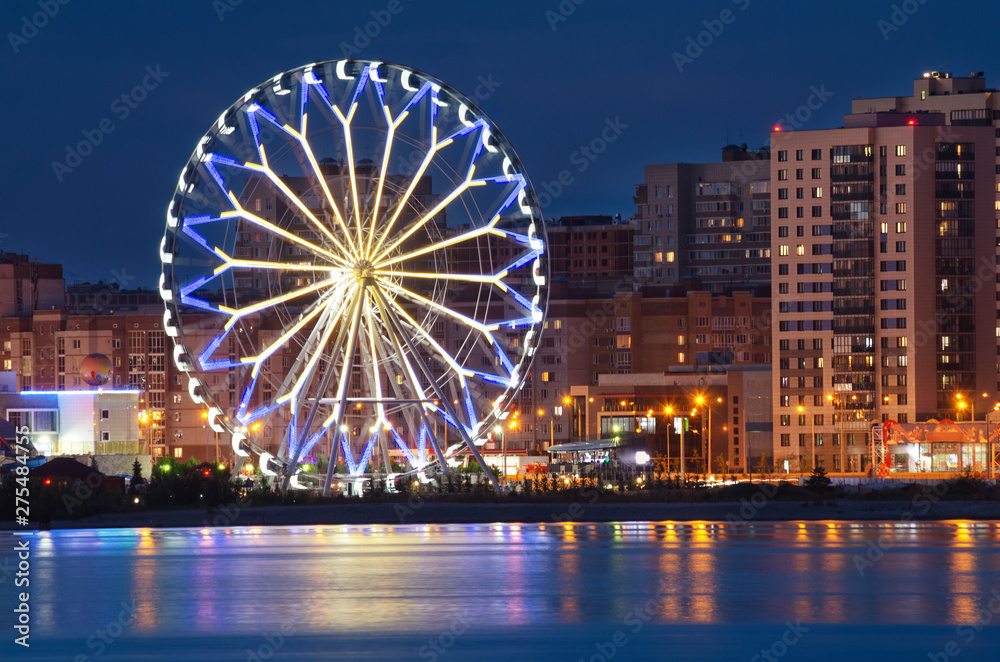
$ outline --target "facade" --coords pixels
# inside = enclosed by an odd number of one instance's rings
[[[124,453],[137,454],[148,453],[148,447],[140,441],[139,422],[139,392],[126,390],[86,391],[28,391],[20,393],[0,393],[0,415],[16,427],[28,429],[27,437],[38,452],[43,455],[120,454]]]
[[[537,353],[532,376],[519,395],[518,411],[509,418],[504,440],[507,449],[517,454],[602,433],[592,425],[593,417],[577,418],[583,404],[573,391],[578,387],[596,386],[611,375],[627,376],[635,374],[740,369],[771,364],[771,301],[743,292],[727,296],[714,296],[707,292],[692,292],[680,297],[646,296],[641,292],[620,292],[612,297],[583,294],[575,297],[568,291],[556,293],[562,297],[550,300],[545,334]]]
[[[955,77],[946,72],[928,72],[913,81],[913,96],[898,96],[867,99],[855,99],[852,103],[852,113],[941,114],[945,127],[992,127],[996,137],[996,199],[995,208],[998,221],[996,228],[998,243],[1000,247],[1000,93],[995,89],[987,88],[984,72],[972,72],[966,77]],[[935,161],[935,155],[928,151],[920,155],[917,167],[926,171]],[[1000,312],[1000,283],[998,283],[997,307]],[[1000,369],[998,369],[997,380],[1000,389]],[[996,340],[1000,344],[1000,333]]]
[[[572,281],[626,283],[631,281],[633,270],[633,242],[636,224],[632,222],[620,222],[609,216],[578,216],[558,218],[545,224],[550,256],[550,277]]]
[[[215,459],[214,451],[208,455],[203,448],[194,453],[191,446],[202,446],[214,440],[201,415],[202,407],[197,407],[187,394],[187,378],[175,368],[170,354],[172,348],[162,327],[163,314],[126,311],[96,315],[83,315],[65,311],[36,311],[32,317],[0,319],[0,363],[16,375],[16,390],[22,392],[98,392],[97,388],[85,384],[80,376],[80,363],[90,353],[101,353],[111,358],[113,373],[111,381],[103,388],[104,392],[124,389],[136,393],[138,400],[136,417],[139,427],[138,440],[144,451],[156,456],[166,455],[185,459],[193,455],[201,459]]]
[[[996,139],[993,127],[948,125],[942,113],[872,112],[846,116],[843,129],[773,133],[771,172],[774,217],[772,239],[775,339],[773,391],[776,465],[794,470],[820,465],[834,471],[862,471],[867,464],[870,423],[892,419],[902,424],[957,416],[957,396],[994,403],[997,397],[996,202]]]
[[[681,439],[674,425],[674,419],[687,419],[684,443],[685,468],[689,471],[705,472],[704,458],[711,457],[711,472],[739,472],[757,470],[762,455],[766,466],[772,462],[771,415],[771,370],[766,366],[717,366],[707,371],[675,368],[668,372],[601,375],[597,385],[572,386],[574,428],[585,430],[587,439],[607,439],[626,434],[645,436],[651,457],[674,470],[680,469]]]
[[[765,294],[770,281],[770,153],[765,149],[755,152],[746,152],[745,147],[727,146],[723,151],[723,161],[718,163],[689,164],[685,163],[645,165],[644,183],[636,187],[634,222],[636,226],[634,262],[634,276],[637,283],[664,285],[678,285],[696,279],[710,292],[722,293],[738,289],[762,288]]]

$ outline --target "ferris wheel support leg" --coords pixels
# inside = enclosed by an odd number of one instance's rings
[[[446,396],[409,337],[402,333],[402,328],[397,316],[384,299],[384,295],[378,287],[371,287],[382,308],[390,317],[393,324],[406,343],[418,364],[428,380],[437,396],[441,405],[456,424],[456,429],[474,457],[488,477],[495,490],[500,493],[501,489],[496,478],[486,465],[473,441],[469,436]]]
[[[450,470],[441,449],[433,432],[434,426],[430,420],[425,406],[421,404],[420,413],[433,451],[444,474],[449,474]],[[386,321],[386,328],[397,354],[407,365],[408,369],[413,371],[405,357],[405,352],[400,337],[406,338],[405,334],[398,326],[398,319],[393,314],[390,319]],[[415,374],[410,374],[411,387],[424,398],[423,389],[417,381]],[[379,291],[373,287],[373,291],[377,292],[376,299],[380,308],[386,304]],[[433,377],[429,377],[430,381],[434,383]],[[408,346],[413,347],[408,341]],[[385,314],[391,314],[390,310]]]
[[[303,349],[296,358],[287,375],[278,389],[275,398],[285,395],[295,386],[295,376],[307,361],[307,357],[318,351],[317,346],[321,343],[322,331],[328,325],[333,314],[332,309],[328,308],[323,313],[304,344]],[[287,426],[276,457],[279,460],[284,460],[287,465],[294,465],[299,457],[292,457],[289,452],[291,443]],[[282,493],[287,491],[290,478],[286,468],[274,480]],[[337,347],[343,339],[343,332],[337,338]],[[309,379],[311,384],[313,374],[310,374]]]
[[[365,311],[369,316],[369,322],[366,328],[369,343],[362,340],[359,344],[361,352],[362,363],[370,367],[368,371],[362,373],[367,381],[369,393],[375,394],[377,398],[382,399],[382,391],[379,370],[379,363],[376,351],[375,331],[370,316],[370,309]],[[382,401],[375,404],[377,413],[376,418],[378,454],[373,454],[371,461],[371,466],[376,469],[379,467],[378,460],[380,456],[385,470],[385,474],[391,473],[386,431],[382,425],[387,422]],[[380,472],[372,470],[373,475]]]
[[[407,426],[412,430],[419,429],[412,408],[409,408],[401,413]],[[389,385],[397,399],[405,399],[399,383],[395,380],[388,380]],[[384,356],[390,356],[380,335],[375,335],[375,342],[378,352]],[[393,337],[388,338],[393,344],[397,356],[403,357],[402,349]],[[415,384],[410,385],[414,389],[414,393],[420,393],[419,385]],[[392,330],[386,324],[386,332],[391,335]],[[444,466],[444,472],[449,473],[446,463]],[[387,437],[384,443],[389,444]],[[423,412],[423,406],[419,407]],[[387,458],[389,452],[386,450]]]
[[[331,455],[322,494],[329,495],[336,458],[339,454],[341,427],[345,418],[347,393],[351,378],[353,366],[355,350],[357,344],[363,308],[364,292],[366,288],[362,287],[358,294],[352,318],[348,341],[345,347],[345,358],[337,395],[338,402],[337,417],[334,428],[335,441],[333,445],[335,450]]]
[[[326,392],[335,373],[333,361],[329,362],[320,382],[320,386],[301,429],[304,435],[311,429],[319,408],[321,399]],[[349,381],[353,362],[354,350],[349,340],[349,344],[345,350],[345,364],[347,377],[341,376],[341,382]],[[360,323],[360,302],[354,318],[355,322],[352,326],[353,337],[356,342],[357,327]],[[299,445],[299,449],[293,459],[292,466],[296,466],[300,460],[304,449],[304,445]],[[339,346],[344,334],[340,333],[335,346]],[[340,402],[342,413],[345,403],[343,397]],[[336,430],[338,431],[342,421],[338,421]],[[336,466],[334,461],[330,466]],[[346,389],[343,396],[346,398]],[[339,450],[339,443],[336,449]]]

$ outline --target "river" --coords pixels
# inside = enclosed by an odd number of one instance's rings
[[[0,595],[6,620],[0,645],[1,659],[103,661],[184,660],[586,660],[876,660],[997,660],[1000,640],[1000,522],[967,521],[890,523],[832,522],[761,523],[668,522],[366,526],[236,527],[221,529],[118,529],[39,532],[23,537],[0,533]],[[18,592],[29,590],[30,651],[14,644]],[[29,588],[15,588],[18,544],[28,539]]]

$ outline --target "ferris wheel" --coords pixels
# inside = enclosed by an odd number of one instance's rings
[[[248,92],[218,118],[183,169],[169,209],[160,254],[163,266],[159,290],[166,304],[164,326],[174,341],[174,362],[187,375],[189,396],[206,407],[212,429],[230,432],[235,455],[257,454],[261,472],[294,487],[330,488],[335,464],[342,462],[352,477],[389,471],[397,459],[423,480],[450,469],[466,450],[484,467],[479,450],[528,377],[546,313],[548,260],[543,220],[525,170],[504,136],[473,102],[441,82],[411,68],[374,61],[339,60],[313,64],[280,74]],[[304,469],[315,454],[331,458],[324,476]]]

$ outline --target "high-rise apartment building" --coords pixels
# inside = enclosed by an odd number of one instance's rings
[[[713,293],[768,286],[770,281],[770,155],[766,148],[756,152],[745,151],[745,147],[727,146],[723,151],[723,162],[695,164],[682,163],[646,165],[643,184],[636,186],[635,202],[634,275],[638,283],[667,285],[698,281]]]
[[[992,404],[997,396],[996,139],[992,126],[949,123],[947,114],[903,111],[886,112],[864,112],[846,116],[844,128],[773,133],[771,170],[773,221],[771,244],[773,260],[774,372],[775,461],[779,468],[805,469],[818,464],[830,470],[864,470],[866,461],[869,424],[891,419],[901,423],[958,416],[957,395]]]

